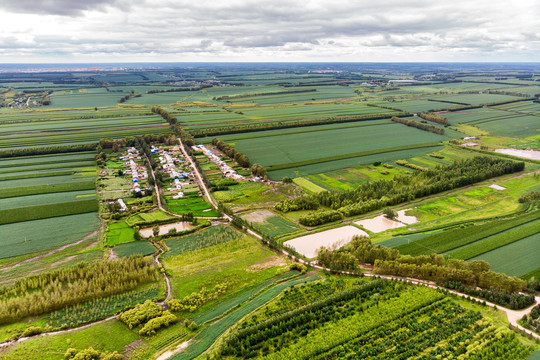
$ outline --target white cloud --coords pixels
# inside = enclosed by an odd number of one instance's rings
[[[295,0],[257,1],[253,0],[205,1],[88,0],[84,2],[67,0],[3,0],[0,7],[0,61],[6,62],[171,61],[447,61],[526,61],[538,61],[540,53],[540,9],[535,0],[524,0],[511,6],[504,0],[457,0],[450,2],[423,0],[373,0],[351,1],[345,0],[305,1]]]

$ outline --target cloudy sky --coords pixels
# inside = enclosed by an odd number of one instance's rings
[[[89,62],[264,61],[389,61],[540,61],[540,0],[509,1],[505,0],[284,0],[212,0],[0,0],[0,62]]]

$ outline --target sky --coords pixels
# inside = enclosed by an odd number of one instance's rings
[[[270,1],[260,0],[188,0],[0,0],[0,63],[180,62],[278,61],[299,62],[534,62],[540,61],[540,0],[535,0],[323,0],[319,1],[301,0]]]

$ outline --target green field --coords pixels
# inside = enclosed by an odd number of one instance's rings
[[[98,224],[97,214],[95,213],[89,213],[22,222],[0,225],[2,251],[0,258],[5,258],[53,249],[79,240],[93,231],[98,228]]]
[[[288,234],[303,229],[294,223],[268,211],[255,211],[255,212],[242,216],[245,221],[249,222],[256,231],[271,238],[275,238],[275,237]]]
[[[145,241],[133,241],[135,242],[126,243],[115,246],[114,250],[117,255],[121,257],[127,257],[139,254],[145,256],[150,255],[156,252],[156,248],[149,243]]]
[[[50,204],[60,203],[84,200],[95,199],[95,190],[85,190],[81,191],[57,192],[53,193],[13,197],[2,199],[0,199],[0,208],[5,210],[31,206]]]
[[[345,156],[353,157],[353,153],[370,152],[377,153],[376,149],[400,147],[425,143],[436,143],[447,139],[446,137],[403,126],[399,124],[383,124],[377,126],[341,129],[332,129],[330,125],[329,130],[296,134],[285,134],[281,136],[260,137],[248,139],[238,140],[233,143],[238,150],[248,155],[252,162],[261,164],[266,167],[274,165],[301,162],[309,160],[315,162],[333,156],[337,157],[333,161]],[[328,169],[317,170],[315,165],[315,169],[309,169],[314,173],[328,171]],[[272,178],[277,179],[276,174],[269,174]],[[425,152],[433,152],[432,148]],[[354,157],[361,157],[360,153]],[[335,169],[343,167],[338,165]],[[224,135],[223,140],[228,138]]]
[[[166,257],[177,255],[187,252],[216,245],[225,242],[235,240],[242,236],[242,234],[236,230],[226,225],[218,225],[178,238],[167,239],[166,244],[171,249],[167,252]]]
[[[205,217],[213,217],[217,216],[217,211],[213,209],[212,205],[206,202],[199,197],[186,197],[188,198],[176,199],[166,199],[169,211],[173,212],[177,214],[184,214],[192,212],[194,216]]]
[[[123,222],[117,222],[109,224],[107,234],[107,240],[106,242],[107,246],[112,246],[124,243],[135,241],[135,230],[129,226],[126,222],[122,221]]]
[[[204,288],[211,289],[218,285],[226,286],[226,292],[220,296],[220,299],[233,295],[244,289],[250,288],[265,280],[287,271],[287,261],[278,257],[271,251],[265,248],[256,240],[248,236],[224,242],[211,246],[190,251],[178,255],[166,256],[162,261],[172,275],[173,294],[176,298],[181,299]],[[211,309],[216,302],[212,301],[203,305],[199,311],[205,311]]]
[[[484,260],[489,262],[493,271],[505,273],[512,276],[520,276],[535,270],[539,267],[538,255],[540,252],[540,232],[522,239],[505,246],[496,249],[475,257],[469,260]]]
[[[92,212],[96,212],[98,209],[98,204],[96,199],[81,199],[83,200],[76,201],[38,205],[34,205],[12,209],[0,210],[0,224],[5,224],[28,221],[47,218]],[[12,200],[17,198],[11,198],[6,200]]]

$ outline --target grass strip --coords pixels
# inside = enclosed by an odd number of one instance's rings
[[[51,172],[37,173],[33,173],[21,175],[15,175],[0,177],[0,181],[11,180],[26,179],[30,178],[47,177],[53,176],[70,175],[74,174],[76,172],[73,170],[64,170],[62,171]]]
[[[401,151],[411,149],[423,148],[432,147],[440,145],[440,142],[428,142],[430,143],[425,143],[402,146],[385,148],[371,150],[365,151],[331,156],[293,162],[281,164],[272,165],[267,167],[267,171],[272,171],[291,168],[333,161],[345,159],[365,156],[379,154],[383,153]]]
[[[540,220],[536,221],[530,222],[515,229],[512,229],[481,240],[464,247],[460,248],[448,253],[449,257],[466,260],[514,242],[535,234],[540,231]]]
[[[193,339],[193,343],[186,349],[182,352],[171,357],[171,360],[189,360],[198,356],[208,349],[221,334],[245,316],[272,299],[280,293],[286,288],[297,284],[317,280],[319,276],[304,276],[304,277],[279,284],[273,287],[261,294],[220,320],[206,327],[198,334]]]
[[[61,216],[93,212],[97,212],[98,208],[98,203],[96,199],[90,199],[84,200],[52,204],[31,206],[19,208],[3,210],[0,210],[0,225],[25,221],[49,218]]]

